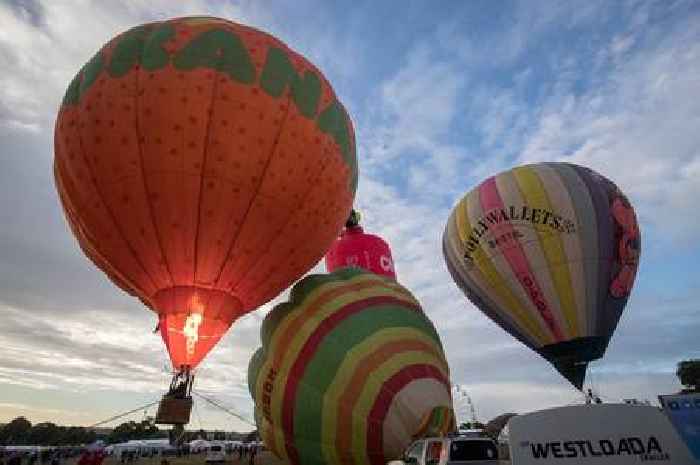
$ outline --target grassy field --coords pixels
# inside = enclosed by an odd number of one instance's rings
[[[204,455],[194,455],[186,458],[168,458],[169,465],[205,465]],[[270,451],[266,451],[259,454],[255,459],[254,465],[286,465],[286,463],[278,459]],[[250,464],[248,456],[238,461],[238,454],[227,455],[227,459],[224,465],[246,465]],[[132,463],[134,465],[160,465],[160,458],[142,458]],[[104,461],[103,465],[121,465],[119,460],[109,458]],[[510,465],[510,461],[501,461],[500,463],[504,465]]]
[[[188,457],[167,457],[168,465],[205,465],[205,456],[201,454],[199,455],[192,455]],[[254,462],[255,465],[286,465],[286,463],[277,459],[270,451],[264,451],[257,455]],[[245,457],[240,461],[237,454],[226,455],[226,460],[223,465],[249,465],[249,457]],[[161,458],[157,457],[151,458],[140,458],[134,461],[131,465],[161,465]],[[103,463],[103,465],[121,465],[120,460],[108,456]]]

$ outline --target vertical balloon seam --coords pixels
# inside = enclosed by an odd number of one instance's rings
[[[563,333],[563,340],[575,337],[576,333],[572,331],[576,326],[565,300],[566,295],[565,284],[560,282],[562,273],[558,273],[553,269],[554,265],[566,261],[562,257],[560,244],[549,244],[546,237],[538,226],[533,224],[531,230],[534,236],[533,241],[523,244],[523,250],[533,273],[541,287],[544,299],[549,305],[558,326]],[[518,190],[523,200],[523,205],[532,206],[533,216],[535,209],[551,211],[551,203],[541,181],[533,171],[530,164],[525,166],[517,167],[506,173],[500,174],[499,178],[509,176],[515,181],[514,188]]]
[[[67,166],[64,159],[66,157],[64,150],[70,151],[69,146],[62,149],[58,147],[68,144],[62,139],[67,136],[68,129],[63,129],[63,124],[59,124],[60,115],[65,115],[70,110],[62,108],[59,112],[59,117],[57,120],[55,138],[56,144],[56,155],[54,163],[57,168],[55,172],[60,180],[57,186],[62,186],[63,190],[59,187],[59,196],[64,196],[69,203],[65,203],[64,212],[66,212],[66,218],[70,223],[72,218],[80,222],[78,214],[72,214],[66,207],[73,205],[77,202],[85,204],[86,200],[82,193],[78,194],[79,190],[74,186],[72,187],[76,194],[70,195],[69,191],[71,188],[65,183],[74,184],[71,179],[74,175],[72,173],[73,169]],[[81,249],[89,252],[88,257],[98,266],[102,263],[106,265],[107,263],[104,258],[104,253],[100,252],[98,245],[94,240],[95,234],[89,231],[88,225],[77,222],[78,230],[82,233],[77,237],[84,237],[90,245],[81,245]],[[139,296],[144,295],[137,291],[138,287],[133,280],[127,279],[121,271],[110,265],[107,271],[112,276],[121,276],[125,278],[122,283],[129,287],[126,289],[130,294]],[[103,199],[97,194],[96,200],[103,208],[106,212],[106,206]],[[68,127],[76,127],[75,120],[71,120]],[[73,115],[73,118],[78,118],[78,115]],[[93,185],[93,190],[97,190]],[[60,174],[65,171],[64,175]]]
[[[473,252],[473,269],[465,270],[464,277],[479,284],[480,289],[486,284],[489,288],[483,287],[481,298],[490,298],[487,289],[493,289],[500,299],[508,303],[507,307],[512,309],[516,318],[515,322],[520,326],[526,328],[534,339],[545,341],[548,329],[536,311],[533,319],[530,312],[517,295],[513,294],[511,290],[506,284],[505,278],[499,272],[481,247],[477,245]],[[473,191],[472,195],[468,194],[461,202],[456,210],[457,215],[455,219],[458,231],[463,244],[471,237],[473,229],[470,224],[471,220],[470,205],[480,209],[478,198],[478,191]],[[463,263],[464,257],[460,254],[457,263]],[[507,319],[502,316],[499,312],[500,319]],[[497,306],[492,309],[497,312]]]
[[[547,273],[554,285],[555,294],[558,301],[559,310],[567,327],[567,336],[574,338],[580,335],[577,318],[577,306],[573,296],[572,279],[567,266],[554,268],[558,265],[566,265],[568,258],[561,238],[557,233],[548,237],[549,231],[543,231],[542,226],[534,225],[534,230],[538,238],[539,248],[544,254],[547,265]],[[545,211],[557,213],[553,211],[549,191],[554,187],[546,184],[532,164],[521,168],[516,168],[512,171],[520,189],[528,204],[534,208],[543,207]]]
[[[287,94],[287,105],[285,105],[285,113],[282,121],[280,122],[277,134],[275,135],[273,145],[271,150],[267,157],[263,171],[260,175],[253,193],[243,215],[243,217],[240,221],[240,225],[235,235],[231,240],[229,249],[218,273],[217,286],[221,286],[224,271],[231,260],[231,255],[234,251],[239,238],[244,228],[245,221],[255,204],[257,195],[262,185],[267,170],[279,144],[279,141],[289,114],[291,104],[289,94]],[[244,276],[240,276],[237,282],[232,283],[229,287],[232,293],[234,290],[242,280]],[[247,270],[249,274],[252,267]],[[294,213],[293,211],[290,215],[291,217]]]
[[[585,244],[585,262],[587,277],[587,297],[590,310],[588,335],[593,337],[597,332],[598,309],[600,301],[599,294],[600,283],[598,273],[599,269],[600,251],[598,228],[598,220],[595,205],[589,188],[582,176],[572,165],[567,164],[562,167],[562,172],[568,174],[572,181],[576,183],[581,192],[581,196],[574,196],[576,208],[581,210],[581,230],[586,239],[581,242]]]
[[[276,348],[281,338],[287,338],[289,342],[285,342],[283,346],[289,346],[294,340],[295,335],[298,339],[303,332],[296,330],[289,331],[290,326],[297,322],[302,322],[301,317],[303,313],[312,313],[315,301],[310,299],[306,305],[296,307],[293,311],[282,320],[271,335],[269,343],[269,347],[270,353],[280,354]],[[295,349],[291,346],[285,351],[286,361],[283,363],[278,354],[274,359],[268,358],[265,367],[269,366],[274,367],[275,371],[279,372],[278,376],[286,376],[286,371],[289,369],[284,367],[295,357]],[[272,410],[272,416],[276,424],[280,424],[279,418],[281,412],[274,408],[279,402],[273,402],[271,406]],[[343,295],[344,291],[337,286],[333,286],[328,292],[332,297],[336,294]],[[269,314],[273,316],[281,309],[277,307]],[[316,297],[322,299],[317,302],[323,302],[324,295],[319,293]],[[279,389],[272,396],[281,396]],[[310,321],[306,324],[313,324]],[[292,296],[295,294],[293,289]],[[299,288],[298,284],[295,289]],[[293,336],[290,338],[286,335]]]
[[[342,408],[340,400],[343,394],[351,386],[359,384],[364,377],[364,374],[370,365],[370,361],[396,347],[408,345],[412,347],[422,345],[426,352],[431,352],[437,355],[441,354],[441,349],[435,346],[435,341],[418,329],[402,327],[379,330],[364,341],[349,350],[337,371],[337,375],[324,394],[323,421],[323,444],[327,445],[326,452],[329,462],[337,462],[337,454],[334,446],[339,435],[337,430]]]
[[[362,366],[360,371],[353,373],[351,378],[352,384],[347,384],[344,391],[339,398],[336,404],[337,409],[335,413],[340,416],[334,424],[327,424],[323,422],[318,425],[323,433],[319,436],[312,438],[312,442],[321,446],[321,452],[326,451],[325,457],[332,463],[331,458],[336,457],[335,450],[343,450],[343,442],[338,440],[342,437],[347,438],[348,422],[358,424],[366,419],[365,412],[359,410],[358,404],[362,399],[347,396],[352,392],[356,392],[357,387],[370,384],[377,375],[374,371],[384,362],[401,357],[412,357],[416,359],[423,357],[436,363],[444,356],[430,352],[425,352],[425,345],[408,343],[398,344],[383,346],[375,352],[369,353],[362,359],[372,363],[372,366]],[[300,435],[295,435],[297,443],[300,439]],[[361,373],[366,376],[362,379],[358,378]],[[297,397],[297,403],[304,401]],[[334,450],[331,454],[327,454],[328,450]],[[307,462],[303,459],[302,464]]]
[[[194,235],[192,238],[194,255],[192,266],[192,282],[196,285],[203,285],[208,286],[212,283],[204,283],[199,281],[197,274],[200,257],[199,237],[202,226],[202,217],[204,189],[206,175],[208,168],[210,144],[212,140],[212,132],[213,127],[212,123],[216,106],[215,104],[219,91],[219,85],[220,81],[219,76],[225,54],[220,52],[216,57],[217,63],[213,66],[216,71],[213,81],[208,106],[205,117],[206,121],[203,137],[201,164],[201,171],[196,205],[197,205],[196,223]],[[219,278],[223,269],[223,265],[228,259],[228,253],[222,263],[222,267],[213,287],[220,288]],[[234,244],[238,235],[243,228],[241,226],[231,242]],[[254,200],[259,189],[259,184],[252,197]],[[244,216],[241,224],[245,224],[245,220],[249,209]]]
[[[580,240],[581,227],[577,212],[570,191],[570,187],[565,184],[566,180],[558,169],[548,164],[530,165],[540,178],[549,198],[550,206],[557,206],[558,211],[552,213],[571,219],[577,233],[564,235],[556,234],[564,252],[565,262],[556,264],[556,267],[568,270],[570,279],[569,287],[575,306],[575,315],[578,331],[575,337],[585,337],[588,333],[588,323],[586,317],[587,302],[586,298],[585,263]]]
[[[353,436],[356,440],[360,439],[358,447],[352,446],[353,451],[359,448],[368,451],[372,449],[383,452],[383,442],[379,441],[374,447],[367,441],[369,432],[376,426],[382,433],[376,439],[383,439],[383,432],[388,420],[386,416],[393,402],[411,383],[433,379],[426,367],[440,373],[443,379],[449,379],[449,373],[441,356],[419,350],[412,352],[408,351],[396,354],[380,364],[367,380],[364,386],[372,388],[372,390],[364,390],[355,403],[352,419],[353,428],[358,426],[358,418],[367,418],[367,429],[356,428]],[[401,371],[401,367],[412,365],[422,365],[424,369],[416,369],[413,378],[405,380],[405,384],[398,389],[386,381],[382,383],[375,383],[375,380],[388,379]],[[372,413],[372,406],[381,398],[387,399],[386,409],[380,417]],[[445,401],[450,398],[448,388],[443,392]],[[418,431],[410,431],[415,435]],[[420,412],[422,416],[426,412]],[[368,413],[367,417],[362,413]]]
[[[137,295],[134,284],[117,270],[107,263],[104,257],[100,252],[93,238],[89,236],[89,232],[86,227],[75,212],[75,196],[71,197],[65,190],[69,188],[64,184],[70,181],[67,174],[63,175],[57,174],[61,169],[61,159],[57,157],[54,163],[55,182],[57,186],[57,190],[62,203],[65,207],[64,210],[69,227],[76,236],[84,239],[78,241],[80,248],[93,263],[101,269],[104,269],[109,278],[113,280],[118,286],[131,295]]]
[[[549,271],[549,265],[546,255],[542,249],[538,232],[534,227],[520,232],[513,223],[508,221],[495,225],[493,234],[502,234],[502,231],[518,240],[505,243],[497,241],[496,252],[489,258],[505,277],[505,284],[514,293],[519,296],[520,300],[546,329],[552,337],[556,338],[556,330],[568,334],[566,318],[561,312],[559,298]],[[527,206],[529,200],[522,187],[514,169],[494,176],[492,194],[492,206],[482,206],[484,216],[498,218],[498,212],[509,210],[514,211],[514,206]],[[538,275],[537,269],[545,269],[546,273]],[[545,317],[548,313],[552,319],[549,323]],[[525,282],[530,282],[531,290],[526,287]],[[479,195],[486,193],[479,189]],[[482,204],[490,199],[484,198]]]
[[[598,295],[596,301],[598,320],[593,334],[603,336],[602,331],[605,315],[602,314],[607,298],[607,288],[610,281],[610,274],[612,251],[610,250],[609,239],[612,235],[612,225],[609,213],[609,206],[607,197],[593,177],[591,171],[578,165],[572,165],[573,168],[587,186],[596,217],[598,243]]]
[[[621,237],[617,236],[623,234],[622,227],[618,222],[614,215],[613,208],[614,197],[621,197],[625,203],[629,203],[626,197],[619,190],[616,186],[607,180],[603,179],[600,186],[608,200],[608,212],[611,223],[611,236],[615,243],[611,247],[611,256],[608,265],[609,273],[605,296],[605,306],[602,313],[605,318],[603,320],[604,326],[600,329],[600,333],[606,336],[604,339],[604,345],[606,348],[618,323],[625,305],[629,297],[629,294],[619,297],[614,296],[611,291],[611,287],[615,279],[615,277],[613,269],[620,266],[619,260],[621,256],[620,243]],[[632,214],[634,218],[634,226],[638,229],[637,218],[632,209]],[[634,272],[636,277],[637,268],[635,266]],[[641,252],[641,243],[639,245]],[[639,239],[641,241],[641,235]]]
[[[139,158],[139,165],[140,175],[143,182],[144,191],[146,194],[145,203],[147,207],[149,216],[160,254],[160,259],[163,263],[171,285],[175,284],[175,281],[169,266],[168,258],[165,254],[161,238],[161,232],[155,218],[151,198],[147,177],[145,172],[144,155],[144,151],[142,137],[140,111],[140,105],[139,77],[142,73],[142,69],[139,65],[135,73],[136,89],[134,96],[135,120],[134,118],[135,129],[137,136],[137,143]],[[139,64],[143,62],[143,53],[144,47],[142,42],[137,58]]]
[[[312,355],[299,382],[310,387],[320,395],[315,398],[304,399],[299,391],[296,402],[306,405],[305,411],[309,410],[309,404],[316,402],[319,410],[318,417],[329,419],[331,424],[324,424],[313,442],[320,444],[333,444],[332,440],[324,441],[324,431],[331,434],[335,431],[333,418],[326,415],[329,411],[321,407],[327,404],[333,414],[337,411],[327,397],[338,397],[339,389],[347,388],[347,383],[343,384],[343,375],[339,378],[335,376],[344,367],[345,378],[349,377],[356,382],[363,381],[354,377],[354,372],[348,364],[366,354],[370,355],[376,352],[367,349],[372,347],[372,343],[379,344],[376,350],[387,350],[391,348],[406,350],[417,350],[418,345],[425,351],[426,343],[419,340],[406,341],[405,339],[411,332],[422,331],[430,340],[437,359],[445,356],[433,337],[426,335],[422,320],[414,318],[412,314],[406,315],[409,319],[402,322],[396,321],[396,317],[385,321],[377,321],[379,315],[386,318],[392,315],[381,315],[381,312],[407,312],[414,313],[414,310],[392,306],[368,308],[363,312],[350,316],[339,322],[337,327],[327,334]],[[377,335],[388,330],[396,331],[400,339],[387,341],[377,340]],[[413,324],[418,324],[412,331],[409,325],[410,319],[414,320]],[[375,325],[368,326],[367,321],[368,317]],[[353,336],[340,338],[344,334]],[[307,434],[309,430],[307,427],[303,433]],[[327,360],[330,355],[335,360]],[[390,352],[389,356],[396,355]],[[368,369],[369,365],[362,368]]]
[[[501,253],[488,256],[484,246],[478,246],[473,253],[474,261],[477,266],[471,271],[470,276],[478,276],[476,269],[492,273],[492,289],[504,296],[512,296],[512,301],[507,308],[520,308],[523,315],[531,321],[536,322],[540,334],[548,341],[554,339],[554,335],[551,329],[523,287],[518,281],[518,277],[505,255]],[[485,223],[481,220],[487,213],[483,208],[481,198],[481,189],[477,186],[467,197],[468,218],[472,223],[481,221],[480,226],[485,229]],[[513,191],[516,196],[520,193]]]
[[[536,229],[532,227],[531,232],[533,236],[532,240],[513,241],[511,245],[497,245],[497,249],[506,260],[516,279],[511,285],[525,293],[527,301],[534,305],[552,331],[556,338],[566,338],[568,334],[566,318],[561,312],[559,301],[549,271],[549,267],[546,256],[541,249]],[[527,205],[528,199],[520,183],[516,168],[493,177],[491,181],[484,182],[479,190],[483,209],[485,214],[507,208],[506,203],[513,203]],[[514,226],[509,223],[504,223],[500,228],[515,236],[516,231]],[[535,274],[538,269],[547,271],[540,275]],[[516,197],[517,201],[509,198],[508,196]]]
[[[389,382],[400,373],[409,370],[416,374],[413,378],[402,377],[401,382],[407,383],[414,379],[434,377],[432,373],[437,373],[444,380],[447,375],[434,365],[435,360],[424,354],[415,355],[407,354],[399,354],[387,360],[374,370],[370,378],[363,385],[354,407],[355,412],[368,413],[367,429],[363,429],[363,420],[358,422],[358,417],[362,418],[365,416],[353,415],[351,419],[352,431],[352,441],[350,449],[358,465],[367,463],[365,453],[371,445],[367,441],[367,435],[371,430],[374,423],[371,419],[376,417],[376,412],[373,416],[372,408],[376,403],[378,399],[391,399],[405,384],[398,387],[393,385]],[[381,384],[379,380],[387,380]],[[427,372],[426,367],[431,367]]]
[[[551,302],[547,302],[541,285],[532,271],[525,252],[523,248],[519,243],[515,242],[511,248],[507,248],[499,247],[502,251],[510,266],[518,278],[518,283],[526,293],[531,302],[535,305],[554,335],[556,341],[561,341],[563,338],[563,334],[551,310]],[[494,209],[503,208],[503,201],[497,187],[495,177],[491,177],[479,186],[479,195],[482,207],[485,213]],[[534,300],[536,295],[542,298],[538,301]],[[531,288],[529,291],[527,287]]]
[[[266,256],[263,255],[251,265],[246,273],[243,277],[239,278],[239,282],[243,280],[246,276],[252,272],[254,268],[260,264]],[[317,183],[313,182],[303,195],[299,201],[299,205],[303,205],[303,201],[308,197],[313,189],[317,187]],[[288,217],[284,222],[282,228],[290,222],[294,216],[299,210],[299,208],[294,208],[288,216]],[[316,180],[320,179],[325,171],[328,165],[324,164],[317,175]],[[286,47],[284,51],[287,55],[299,56],[294,51]],[[291,106],[291,90],[288,94],[288,98],[287,115]],[[265,250],[270,250],[270,244],[278,238],[274,237],[270,237],[270,242]],[[277,145],[273,149],[273,153],[270,158],[270,161],[276,152],[277,154]],[[332,88],[326,83],[329,91],[335,98]],[[280,125],[280,135],[284,129],[284,125]],[[237,282],[233,287],[234,289],[237,285]],[[311,65],[310,68],[314,69]]]
[[[481,296],[474,294],[469,286],[475,286],[474,282],[458,274],[459,272],[454,269],[454,264],[448,264],[448,270],[455,280],[460,279],[458,286],[465,294],[472,303],[474,305],[491,319],[502,329],[510,334],[515,334],[515,338],[528,347],[537,348],[543,344],[541,335],[531,334],[527,328],[520,325],[515,321],[494,310],[498,304],[491,297]],[[515,330],[520,328],[520,332]]]
[[[448,392],[450,388],[449,378],[443,373],[432,365],[428,364],[422,364],[417,361],[417,363],[394,371],[394,375],[385,382],[380,393],[375,396],[370,408],[370,417],[377,416],[381,417],[385,415],[394,393],[400,391],[404,386],[410,382],[410,377],[406,375],[411,371],[419,369],[425,372],[423,376],[433,378],[444,383]],[[375,431],[376,423],[370,422],[365,435],[361,438],[366,443],[365,447],[360,446],[354,449],[355,451],[372,450],[379,450],[381,447],[382,433],[381,429]],[[384,457],[369,457],[371,465],[379,465],[385,463]],[[368,463],[362,460],[358,460],[357,464]],[[354,455],[359,459],[358,454]]]
[[[303,245],[298,249],[297,250],[297,255],[290,254],[288,257],[285,257],[285,261],[279,262],[283,266],[289,264],[294,265],[295,262],[298,258],[299,251],[301,250],[301,252],[305,252],[306,250]],[[333,238],[329,238],[331,239],[328,239],[328,245],[332,242]],[[297,268],[301,268],[297,265],[295,265]],[[305,266],[304,269],[306,269]],[[251,270],[254,271],[256,270]]]
[[[454,265],[463,261],[462,253],[458,250],[456,243],[458,239],[453,232],[455,217],[451,216],[443,237],[443,253],[448,270],[459,287],[477,307],[481,309],[503,329],[509,333],[517,333],[514,329],[519,327],[523,329],[522,333],[515,337],[528,346],[537,347],[541,345],[544,338],[536,322],[529,320],[529,315],[526,315],[528,319],[522,319],[516,313],[515,318],[505,312],[499,313],[494,309],[508,307],[508,305],[503,305],[502,293],[492,296],[486,292],[485,278],[480,275],[478,270],[471,274]],[[521,311],[516,308],[514,312]],[[479,303],[475,302],[477,298]]]
[[[330,165],[325,163],[312,183],[310,183],[310,187],[302,194],[297,206],[289,215],[280,228],[282,230],[293,220],[295,215],[299,213],[300,207],[311,194],[313,190],[319,188],[318,180],[323,178],[323,176]],[[255,267],[260,265],[267,256],[270,250],[274,250],[271,246],[278,238],[274,235],[270,240],[270,241],[264,249],[267,252],[263,252],[241,277],[232,287],[232,289],[236,289],[238,282],[242,281],[253,271]]]
[[[365,282],[356,280],[351,286],[345,286],[335,285],[331,288],[325,288],[325,292],[316,296],[309,296],[303,305],[298,305],[292,313],[286,316],[275,331],[275,336],[270,342],[271,351],[276,351],[277,345],[282,344],[286,346],[298,339],[301,332],[309,331],[322,322],[337,306],[341,306],[353,297],[352,292],[355,298],[370,297],[383,294],[375,289],[376,282]],[[281,363],[281,355],[278,355],[275,365]]]
[[[491,273],[494,284],[492,288],[506,296],[512,296],[511,308],[522,308],[522,315],[529,315],[537,322],[546,341],[557,339],[554,332],[525,290],[519,282],[517,274],[505,254],[488,256],[482,246],[477,246],[474,252],[475,263],[480,271],[487,271]],[[486,212],[482,204],[482,183],[467,196],[468,217],[470,222],[478,221]],[[498,266],[497,259],[502,260],[502,266]],[[518,285],[510,286],[511,281]]]
[[[97,247],[92,238],[95,234],[90,234],[90,238],[80,233],[77,237],[82,237],[88,240],[91,245],[91,250],[87,254],[90,259],[98,266],[105,265],[103,258],[98,258],[94,256],[94,252],[97,252]],[[57,119],[56,132],[56,140],[59,141],[65,132],[62,124],[58,124],[64,114],[75,109],[68,107],[62,107],[59,111],[59,118]],[[94,189],[97,194],[97,200],[100,201],[105,208],[105,211],[110,212],[109,207],[105,200],[101,192],[97,187],[97,184],[95,183]],[[131,283],[131,289],[128,289],[129,293],[142,296],[144,298],[147,296],[135,290],[139,287]],[[149,277],[154,285],[153,278],[148,272],[142,264],[138,265],[132,253],[131,257],[139,267],[140,266],[145,275]],[[56,156],[55,163],[60,163],[62,159],[62,151],[57,145],[56,150]],[[115,272],[114,267],[109,266],[112,270],[107,269],[105,270],[109,277],[117,275],[124,276],[119,272]],[[81,141],[81,151],[83,154],[83,158],[86,167],[92,174],[92,169],[88,163],[87,158],[84,153]],[[131,249],[131,245],[122,232],[121,237],[124,243],[124,245]],[[82,135],[79,128],[85,123],[81,122],[76,130],[76,133],[79,139],[82,139]],[[105,48],[104,46],[101,50],[96,53],[95,57],[101,57],[104,52]],[[75,216],[66,212],[69,219]],[[110,219],[114,224],[114,215],[112,214]],[[128,280],[120,280],[122,285]],[[77,78],[82,75],[82,71],[75,77]],[[94,181],[94,177],[91,173],[90,179]],[[57,180],[59,184],[58,178],[62,175],[58,174]],[[74,117],[80,118],[80,114]],[[74,122],[71,122],[71,126],[73,126]],[[142,282],[140,287],[144,287]],[[104,257],[101,253],[100,257]],[[80,246],[85,250],[85,247]],[[75,195],[71,197],[75,198]]]
[[[581,251],[582,264],[584,268],[585,282],[586,307],[584,313],[588,315],[586,336],[591,336],[595,334],[595,327],[597,303],[597,275],[598,247],[597,222],[590,194],[585,184],[577,172],[567,163],[550,163],[546,165],[556,170],[569,191],[575,214],[575,218]],[[576,191],[581,195],[575,195]]]
[[[347,280],[345,287],[341,286],[344,281],[320,287],[296,307],[294,312],[287,316],[276,329],[270,341],[270,351],[277,354],[276,359],[267,361],[276,369],[277,375],[285,379],[292,363],[301,347],[299,345],[305,336],[325,318],[335,310],[336,306],[341,306],[354,298],[366,297],[376,295],[382,295],[372,288],[377,284],[378,278],[374,275],[361,274]],[[281,424],[281,408],[282,402],[281,399],[272,402],[272,416],[276,424]],[[287,349],[284,353],[285,358],[281,360],[281,352],[276,349],[281,340]],[[283,395],[284,390],[277,390],[272,394],[275,399]]]
[[[96,180],[92,164],[86,154],[84,148],[83,135],[80,128],[83,121],[84,114],[82,111],[78,116],[82,123],[77,126],[76,131],[78,138],[81,155],[89,175],[90,180],[93,184],[96,192],[103,204],[108,217],[110,219],[112,228],[121,239],[129,253],[133,261],[140,269],[142,277],[148,279],[151,288],[155,288],[155,281],[137,255],[132,245],[127,239],[122,227],[117,222],[112,206],[107,201]],[[84,100],[79,104],[82,106],[86,105]],[[150,287],[140,283],[139,287]],[[148,299],[150,296],[146,296]]]

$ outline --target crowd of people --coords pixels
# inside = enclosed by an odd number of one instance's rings
[[[88,451],[84,448],[70,447],[44,448],[30,448],[18,450],[8,450],[0,447],[0,465],[61,465],[67,460],[80,456],[77,462],[81,465],[101,465],[101,461],[97,462],[92,454],[89,460],[83,458]]]
[[[21,450],[6,450],[0,447],[0,465],[67,465],[66,461],[80,465],[103,465],[103,461],[108,456],[103,446],[97,447],[78,448],[70,447],[25,449]],[[138,450],[124,451],[115,458],[122,464],[132,464],[142,458],[150,458],[160,455],[162,459],[160,465],[170,465],[168,456],[177,457],[188,457],[192,453],[186,445],[171,451],[158,453],[151,450],[147,451]],[[255,465],[255,460],[262,448],[253,442],[249,444],[230,444],[225,447],[226,454],[242,463],[246,461],[251,465]],[[196,452],[205,453],[206,449]]]
[[[259,445],[253,444],[241,444],[233,447],[233,455],[238,454],[239,461],[243,461],[247,456],[249,460],[249,464],[252,465],[255,463],[255,459],[260,449]]]

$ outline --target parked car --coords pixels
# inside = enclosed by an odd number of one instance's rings
[[[388,465],[498,465],[498,448],[496,442],[489,438],[470,435],[466,436],[457,435],[453,437],[439,438],[427,438],[416,441],[403,454],[402,460],[392,461]]]
[[[223,445],[219,444],[212,444],[206,448],[206,452],[205,463],[225,462],[225,451]]]

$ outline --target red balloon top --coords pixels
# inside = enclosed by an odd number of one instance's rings
[[[328,251],[325,257],[326,268],[329,273],[339,268],[353,266],[365,269],[374,273],[396,279],[392,255],[388,244],[381,238],[375,235],[365,233],[361,226],[353,226],[344,230]]]

